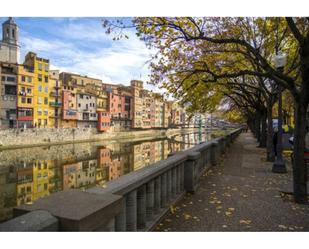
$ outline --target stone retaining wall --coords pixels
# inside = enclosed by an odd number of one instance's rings
[[[75,143],[75,142],[92,141],[108,139],[121,139],[154,137],[163,136],[171,134],[175,134],[182,131],[195,130],[190,128],[186,129],[174,129],[168,130],[164,129],[160,130],[150,130],[134,131],[114,132],[98,133],[95,128],[65,128],[59,129],[51,128],[41,129],[36,128],[32,129],[14,129],[0,130],[0,150],[7,149],[31,146],[50,145],[54,144]]]

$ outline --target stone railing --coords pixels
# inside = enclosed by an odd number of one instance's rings
[[[183,197],[186,192],[194,193],[198,188],[200,176],[212,166],[217,164],[220,156],[242,131],[237,129],[222,137],[198,145],[188,150],[171,155],[165,160],[161,161],[137,171],[127,174],[116,180],[110,182],[104,187],[94,187],[85,191],[77,190],[62,191],[38,200],[33,204],[20,206],[14,209],[14,218],[0,225],[0,231],[148,231],[152,229],[177,201]]]

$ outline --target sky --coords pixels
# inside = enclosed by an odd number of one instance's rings
[[[144,81],[148,81],[150,72],[148,67],[152,51],[147,48],[144,43],[135,34],[135,29],[129,29],[125,31],[129,38],[118,41],[113,41],[113,35],[106,35],[101,23],[103,18],[99,17],[63,18],[18,17],[13,18],[19,27],[19,31],[21,51],[20,63],[22,63],[27,52],[32,51],[36,53],[40,57],[50,59],[51,68],[102,79],[106,83],[111,83],[129,85],[131,79],[140,79]],[[155,86],[145,84],[145,87],[150,90],[159,91]],[[7,18],[1,17],[0,20],[2,24]],[[130,22],[131,18],[126,18],[125,22]]]

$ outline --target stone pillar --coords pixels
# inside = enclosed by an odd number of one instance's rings
[[[180,184],[181,178],[181,165],[178,165],[176,168],[176,177],[177,175],[176,180],[177,180],[176,187],[176,192],[177,194],[181,193],[181,188]]]
[[[218,159],[219,153],[218,154],[219,149],[219,145],[218,141],[213,141],[215,142],[212,142],[210,150],[210,160],[212,165],[214,166],[218,163]]]
[[[148,221],[152,220],[154,211],[154,202],[155,204],[154,198],[155,194],[154,193],[155,182],[153,180],[148,183],[147,182],[146,193],[146,218]]]
[[[161,207],[161,177],[157,177],[155,180],[154,193],[154,211],[155,213],[159,212],[159,211]]]
[[[167,190],[167,173],[163,173],[165,174],[161,175],[161,207],[166,207],[167,205],[167,192],[166,194]]]
[[[112,232],[115,231],[115,218],[112,218],[109,223],[108,223],[106,227],[108,229],[106,230]]]
[[[173,167],[171,171],[172,173],[172,198],[175,198],[176,194],[177,184],[177,180],[176,167],[174,167],[174,169]]]
[[[137,191],[135,190],[131,191],[126,197],[126,230],[129,231],[136,231],[137,229]]]
[[[186,163],[185,161],[184,178],[184,187],[187,192],[189,192],[194,193],[196,190],[198,180],[197,177],[197,169],[200,157],[201,157],[201,153],[199,152],[190,152],[188,155]]]
[[[167,173],[167,187],[166,198],[168,202],[172,197],[172,174],[171,170],[168,170]]]
[[[115,218],[115,231],[126,231],[126,205],[123,205],[123,209],[122,210]]]
[[[145,228],[146,224],[146,185],[142,185],[137,191],[137,227],[138,229],[142,229]]]
[[[184,189],[184,164],[186,163],[181,163],[180,168],[180,187],[181,193]]]

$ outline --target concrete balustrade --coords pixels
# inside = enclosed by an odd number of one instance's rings
[[[161,161],[137,171],[127,174],[116,180],[109,182],[106,188],[98,187],[94,187],[85,191],[77,190],[70,190],[56,193],[38,200],[33,205],[22,205],[14,209],[14,219],[4,223],[0,224],[0,231],[122,231],[144,231],[151,230],[169,209],[171,205],[174,205],[186,192],[190,192],[194,193],[197,189],[199,184],[200,176],[212,166],[218,165],[220,155],[224,153],[226,149],[241,132],[241,129],[237,129],[224,136],[196,146],[185,151],[179,152],[170,156],[165,160]]]

